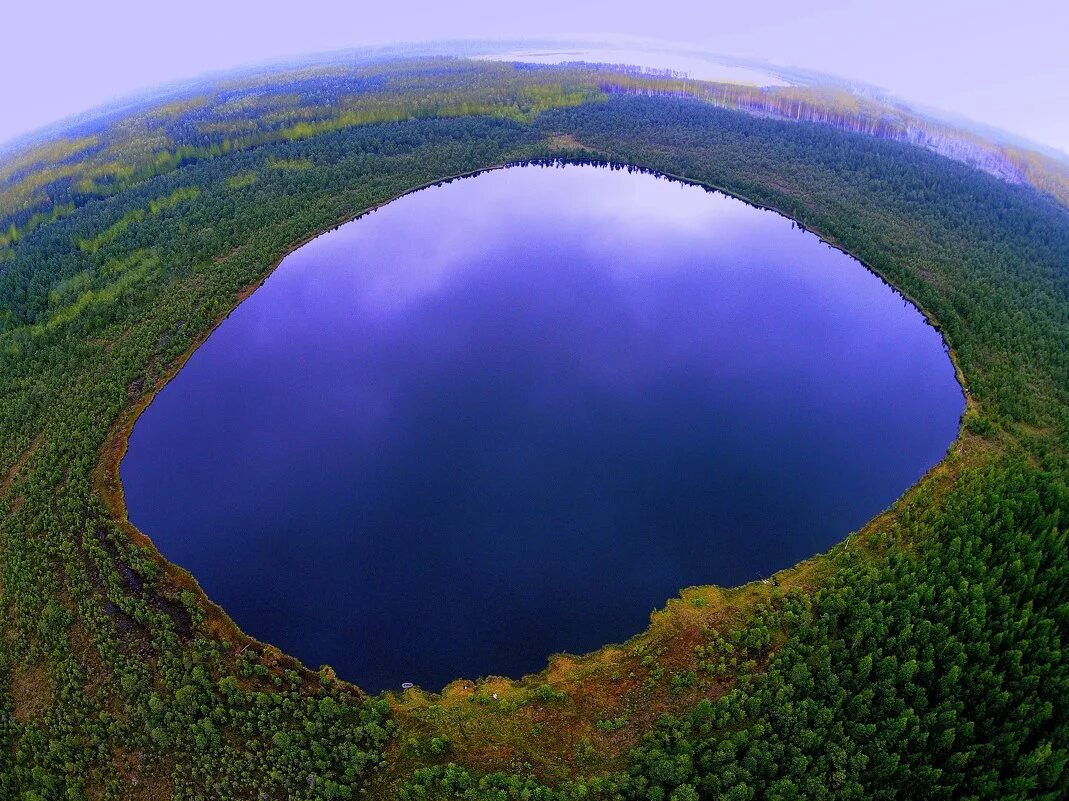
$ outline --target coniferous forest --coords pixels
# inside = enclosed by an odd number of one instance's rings
[[[1069,461],[1069,210],[1055,197],[904,142],[803,120],[774,119],[659,90],[653,78],[628,76],[629,91],[597,69],[430,60],[250,77],[72,124],[69,131],[0,158],[0,797],[14,799],[644,799],[1061,799],[1069,795]],[[241,632],[184,571],[168,563],[126,519],[116,472],[133,419],[201,341],[298,243],[415,188],[504,164],[581,162],[667,174],[776,209],[856,257],[918,305],[942,333],[968,395],[960,433],[944,459],[892,507],[825,554],[742,588],[686,588],[629,641],[582,656],[554,655],[543,672],[519,680],[461,677],[438,695],[414,689],[370,697],[323,666],[306,666]]]

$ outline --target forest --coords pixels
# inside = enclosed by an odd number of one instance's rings
[[[811,120],[746,113],[683,91],[614,91],[579,67],[540,68],[458,61],[415,61],[242,79],[203,95],[112,113],[0,161],[0,796],[27,801],[50,799],[635,799],[1060,799],[1069,795],[1069,548],[1069,210],[1053,195],[911,144]],[[323,666],[306,666],[241,632],[184,571],[169,564],[125,518],[116,470],[132,420],[217,323],[302,241],[415,188],[504,164],[581,162],[674,175],[779,211],[853,255],[919,305],[945,339],[969,398],[959,436],[943,461],[894,505],[830,551],[744,588],[685,588],[628,641],[584,656],[549,655],[546,670],[520,680],[462,676],[438,695],[412,689],[370,697]]]

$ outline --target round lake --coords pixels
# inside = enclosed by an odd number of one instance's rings
[[[120,469],[129,515],[169,559],[189,570],[243,629],[316,667],[324,663],[371,692],[413,681],[435,691],[454,678],[535,672],[554,651],[582,652],[639,632],[654,609],[689,584],[743,584],[825,550],[885,507],[944,456],[965,403],[940,337],[917,310],[863,266],[778,215],[728,197],[638,171],[572,166],[501,169],[408,195],[299,248],[211,335],[138,419]]]

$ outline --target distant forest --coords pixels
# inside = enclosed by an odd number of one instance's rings
[[[608,77],[595,70],[428,59],[225,82],[203,96],[111,114],[0,162],[0,798],[43,799],[588,799],[1061,799],[1069,796],[1069,460],[1069,210],[1053,196],[915,146],[800,118],[783,120],[723,107],[704,92],[622,91],[643,76]],[[461,677],[438,696],[414,689],[375,697],[244,635],[183,570],[169,564],[124,517],[116,469],[132,419],[207,334],[296,244],[416,187],[501,164],[582,162],[651,170],[705,184],[782,212],[858,258],[917,303],[944,335],[969,397],[960,433],[943,462],[884,513],[828,553],[745,588],[690,588],[652,615],[649,628],[625,643],[582,656],[553,658],[544,672],[519,680]]]

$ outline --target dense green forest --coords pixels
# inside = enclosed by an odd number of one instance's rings
[[[1069,793],[1069,553],[1066,540],[1069,500],[1069,211],[1051,197],[909,145],[815,124],[752,116],[691,98],[601,91],[581,70],[422,62],[369,67],[329,76],[266,78],[184,101],[111,115],[0,163],[0,584],[0,797],[16,799],[228,799],[434,798],[513,799],[1065,798]],[[417,186],[504,164],[564,160],[648,169],[702,183],[779,210],[856,256],[917,303],[941,329],[970,395],[960,435],[944,461],[888,511],[828,553],[743,589],[690,588],[653,615],[648,631],[584,657],[555,656],[543,673],[520,680],[457,681],[438,696],[414,690],[371,698],[324,667],[315,672],[244,634],[124,519],[116,467],[135,414],[217,323],[298,243]],[[344,91],[344,113],[320,113]]]

